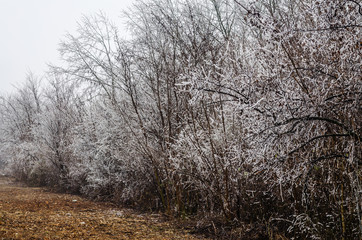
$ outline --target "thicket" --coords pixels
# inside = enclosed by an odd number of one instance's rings
[[[106,199],[135,207],[162,211],[169,215],[184,218],[195,216],[216,230],[231,232],[235,238],[247,237],[247,231],[260,231],[263,238],[318,239],[358,239],[362,237],[361,104],[361,29],[362,5],[356,1],[288,0],[261,0],[257,1],[229,0],[151,0],[139,1],[126,15],[132,38],[121,39],[118,27],[101,14],[85,17],[74,35],[69,35],[61,42],[59,51],[64,61],[63,66],[51,66],[42,81],[31,73],[24,85],[15,94],[1,97],[0,114],[0,152],[6,159],[8,169],[15,177],[30,184],[56,187],[97,199]]]

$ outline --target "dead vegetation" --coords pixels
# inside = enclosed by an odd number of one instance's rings
[[[123,210],[115,208],[112,204],[91,202],[80,197],[66,194],[58,194],[49,192],[41,188],[32,188],[24,187],[14,183],[8,178],[0,178],[0,239],[191,239],[199,239],[183,231],[175,228],[168,222],[164,221],[158,215],[139,215],[132,213],[128,210]]]

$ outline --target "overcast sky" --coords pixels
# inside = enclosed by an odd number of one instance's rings
[[[120,18],[122,10],[127,10],[135,0],[0,0],[0,93],[11,92],[13,88],[12,85],[16,86],[23,82],[27,72],[31,71],[39,76],[46,71],[46,63],[59,63],[59,56],[57,51],[59,42],[67,32],[71,33],[75,33],[77,25],[77,21],[81,20],[82,15],[87,15],[96,13],[102,11],[118,26],[122,26],[125,21]]]

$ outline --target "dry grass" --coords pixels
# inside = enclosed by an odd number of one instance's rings
[[[162,221],[160,217],[156,215],[138,215],[126,210],[121,210],[116,208],[110,204],[92,202],[76,196],[64,194],[58,194],[49,192],[41,188],[29,188],[14,184],[9,178],[0,177],[0,239],[112,239],[186,239],[195,240],[200,238],[191,235],[184,231],[175,228],[168,222]]]

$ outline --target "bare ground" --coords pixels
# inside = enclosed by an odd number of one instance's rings
[[[170,222],[163,221],[161,217],[157,215],[138,215],[128,210],[117,209],[110,204],[93,202],[74,195],[52,193],[42,188],[33,188],[25,187],[14,183],[10,178],[0,177],[0,239],[82,239],[164,239],[187,239],[192,240],[201,239],[187,233],[185,230],[176,229]]]

